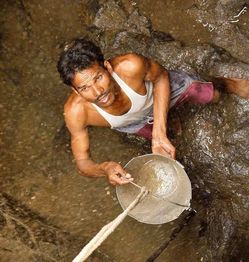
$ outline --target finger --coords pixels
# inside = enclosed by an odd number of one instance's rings
[[[113,185],[116,185],[116,183],[112,181],[109,180],[109,183]]]
[[[116,170],[115,171],[117,175],[121,177],[126,178],[127,172],[122,169],[124,168],[120,167],[121,168],[118,167],[114,169]]]
[[[125,177],[128,179],[132,178],[131,174],[127,173],[126,173]]]
[[[124,171],[122,167],[119,167],[115,168],[115,173],[116,171],[118,176],[127,180],[128,179],[129,181],[132,177],[131,174],[130,174],[125,171]]]
[[[173,158],[173,154],[167,150],[162,145],[162,147],[154,149],[153,148],[153,153],[162,155],[168,157]]]
[[[131,176],[128,172],[125,177],[122,177],[124,180],[130,182],[134,180],[133,176],[132,178]]]
[[[132,180],[128,179],[130,180],[125,179],[127,180],[123,180],[120,182],[120,186],[121,185],[129,184],[133,179]]]
[[[121,177],[121,180],[127,182],[128,183],[134,180],[134,178],[130,177],[131,178]]]
[[[168,145],[162,145],[162,148],[168,153],[170,157],[175,158],[175,149],[172,145],[171,147]]]
[[[111,184],[116,185],[116,184],[121,185],[128,184],[130,181],[128,179],[124,178],[121,177],[121,178],[117,175],[115,174],[113,174],[109,176],[109,180]]]
[[[176,157],[176,153],[175,149],[172,153],[172,158],[175,159]]]
[[[170,155],[173,159],[175,159],[176,151],[174,147],[172,147],[172,149],[171,147],[169,151],[168,151]]]

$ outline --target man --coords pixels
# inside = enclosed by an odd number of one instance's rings
[[[215,89],[211,82],[203,82],[196,76],[189,75],[183,72],[173,71],[168,71],[155,61],[140,55],[132,53],[117,56],[105,61],[101,50],[93,42],[83,39],[76,39],[66,46],[60,57],[57,67],[63,82],[71,87],[73,91],[66,103],[64,109],[65,120],[71,135],[71,146],[79,171],[86,176],[98,177],[106,176],[111,184],[128,184],[132,179],[118,163],[112,162],[95,163],[90,157],[89,146],[88,126],[104,126],[113,128],[123,132],[135,133],[152,140],[152,153],[166,155],[175,158],[175,149],[167,136],[167,115],[170,108],[187,101],[195,103],[208,103],[219,99],[219,91]],[[245,98],[249,97],[249,80],[220,78],[216,81],[221,83],[226,90]]]

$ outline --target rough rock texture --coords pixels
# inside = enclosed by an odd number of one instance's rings
[[[175,68],[184,70],[190,72],[195,72],[207,78],[214,76],[220,76],[240,78],[245,78],[249,79],[249,67],[247,59],[248,48],[249,46],[247,36],[238,31],[237,26],[230,22],[224,23],[230,11],[242,6],[241,1],[235,4],[227,3],[228,7],[221,1],[217,3],[217,7],[211,0],[209,4],[197,6],[196,5],[188,10],[191,15],[206,16],[211,12],[210,10],[215,10],[215,14],[212,13],[212,18],[216,23],[217,36],[223,41],[216,41],[217,46],[206,44],[198,46],[183,46],[180,42],[174,41],[170,35],[162,32],[154,32],[148,19],[140,14],[138,9],[134,8],[129,14],[127,11],[122,10],[122,5],[117,1],[107,1],[102,6],[97,13],[94,22],[96,27],[93,31],[91,37],[95,38],[100,44],[107,57],[127,52],[136,52],[156,59],[167,68]],[[229,36],[234,38],[238,41],[238,45],[230,43],[230,39],[225,35],[227,25],[230,29]],[[213,9],[209,7],[213,4]],[[223,16],[218,15],[221,12]],[[112,21],[115,16],[115,22]],[[202,9],[207,10],[205,13]]]
[[[1,27],[0,46],[1,105],[1,154],[3,162],[1,166],[2,188],[12,196],[1,194],[0,221],[0,261],[69,261],[83,246],[82,239],[90,239],[101,226],[120,211],[111,191],[102,180],[94,182],[87,178],[78,179],[71,157],[63,129],[62,106],[68,92],[59,81],[55,66],[61,43],[71,38],[86,34],[100,43],[107,58],[128,51],[134,51],[156,59],[166,67],[182,69],[192,73],[197,72],[207,79],[215,75],[242,77],[249,78],[248,57],[248,30],[243,23],[248,16],[248,12],[241,15],[236,23],[225,23],[225,19],[236,14],[246,1],[226,0],[193,1],[193,5],[189,7],[189,14],[199,19],[212,31],[213,22],[216,27],[212,32],[217,32],[216,45],[205,44],[197,46],[185,46],[180,42],[175,40],[167,33],[154,31],[150,22],[135,5],[124,6],[124,1],[94,1],[64,1],[62,5],[59,0],[37,2],[31,1],[2,1],[0,21]],[[160,261],[186,261],[186,254],[190,255],[192,261],[246,261],[248,257],[248,202],[248,102],[232,96],[224,95],[218,104],[201,107],[183,107],[171,114],[170,125],[177,115],[181,119],[182,130],[176,130],[170,126],[170,136],[178,151],[178,159],[185,165],[193,186],[193,206],[198,211],[192,222],[177,235],[163,254]],[[106,253],[111,252],[114,257],[124,253],[125,258],[140,262],[142,255],[146,256],[152,246],[170,233],[171,225],[164,225],[157,229],[129,221],[105,247]],[[136,153],[130,149],[125,152],[124,147],[119,147],[119,140],[114,140],[110,130],[105,133],[101,131],[92,134],[92,138],[99,138],[92,148],[98,160],[120,160],[121,156],[127,160]],[[19,203],[23,203],[62,226],[56,227]],[[93,260],[103,261],[103,255],[97,253]],[[150,153],[150,145],[141,140],[146,150]],[[103,149],[109,148],[114,151],[113,155]],[[73,238],[59,228],[74,234]],[[87,2],[87,8],[83,8],[82,2]]]
[[[198,21],[209,30],[214,32],[215,36],[214,43],[219,46],[230,51],[231,55],[245,62],[249,63],[249,57],[244,55],[249,52],[249,39],[248,30],[245,29],[244,21],[248,20],[249,16],[248,8],[249,4],[247,1],[241,0],[236,1],[230,0],[221,0],[217,1],[204,1],[192,6],[188,11],[191,15],[195,16]]]
[[[189,170],[188,172],[198,187],[202,189],[198,193],[209,199],[206,209],[207,229],[206,233],[212,257],[215,261],[232,257],[242,261],[248,257],[248,228],[246,225],[249,223],[248,215],[249,205],[249,191],[247,186],[249,173],[248,146],[249,148],[248,135],[249,127],[248,123],[249,103],[234,96],[225,95],[218,104],[196,109],[189,112],[180,108],[180,114],[186,117],[181,119],[184,127],[183,132],[176,140],[179,148],[179,157]],[[246,242],[240,240],[247,239]]]
[[[192,109],[180,108],[175,114],[181,116],[182,132],[172,135],[172,139],[177,146],[179,159],[185,164],[195,189],[198,189],[198,197],[204,203],[206,215],[204,234],[208,241],[209,259],[216,261],[245,261],[248,256],[249,245],[248,237],[249,233],[248,229],[249,193],[248,185],[249,171],[249,161],[248,154],[249,142],[248,138],[249,128],[248,118],[249,112],[249,102],[234,96],[224,95],[217,105],[210,105],[203,107],[192,107]],[[140,53],[154,58],[161,62],[165,67],[182,69],[189,72],[195,72],[207,79],[218,75],[249,79],[249,64],[246,63],[249,44],[247,37],[237,30],[237,26],[230,22],[224,23],[234,10],[243,5],[242,1],[219,1],[215,3],[211,2],[207,5],[195,6],[188,11],[201,17],[199,21],[204,23],[204,17],[208,17],[216,24],[212,25],[209,21],[210,28],[217,31],[216,46],[207,44],[195,47],[182,46],[180,42],[174,41],[169,37],[163,40],[152,34],[152,30],[148,25],[147,20],[139,14],[137,10],[127,15],[127,21],[139,21],[137,28],[130,25],[131,30],[126,28],[122,18],[125,14],[116,8],[112,9],[112,17],[118,17],[117,23],[112,27],[101,26],[101,36],[97,39],[107,56],[131,51]],[[112,8],[113,1],[107,1],[97,14],[95,22],[96,27],[100,24],[104,8],[106,14],[108,9]],[[238,39],[240,46],[230,45],[230,38],[226,36],[229,30],[229,35]],[[112,24],[110,20],[105,16],[105,24]],[[211,14],[210,4],[215,12]],[[97,34],[93,30],[92,38]]]

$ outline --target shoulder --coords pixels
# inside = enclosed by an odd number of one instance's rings
[[[83,102],[81,98],[80,98],[76,95],[72,93],[67,100],[64,106],[64,116],[66,124],[70,132],[73,133],[74,131],[78,131],[83,129],[83,128],[87,126],[87,109]]]
[[[138,75],[144,75],[149,65],[149,60],[145,57],[141,55],[134,53],[130,53],[122,55],[115,57],[109,61],[112,64],[114,71],[120,74],[124,75],[128,77],[132,77]]]
[[[110,61],[114,71],[125,80],[133,83],[134,81],[138,83],[138,85],[140,85],[142,81],[147,80],[145,81],[150,81],[154,82],[155,81],[163,74],[167,73],[167,70],[161,66],[158,62],[150,58],[145,57],[145,56],[134,53],[130,53],[128,54],[122,55],[115,57],[112,59]]]

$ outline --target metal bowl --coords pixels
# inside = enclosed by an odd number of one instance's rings
[[[182,165],[175,160],[161,155],[150,154],[139,156],[134,158],[127,163],[124,168],[127,172],[131,174],[134,179],[134,183],[149,190],[149,194],[133,209],[129,212],[129,216],[133,217],[140,222],[151,224],[161,224],[169,222],[179,217],[182,212],[190,207],[190,201],[192,196],[191,183]],[[130,182],[128,185],[116,186],[116,192],[118,200],[122,208],[126,209],[139,193],[140,189],[132,184]]]

